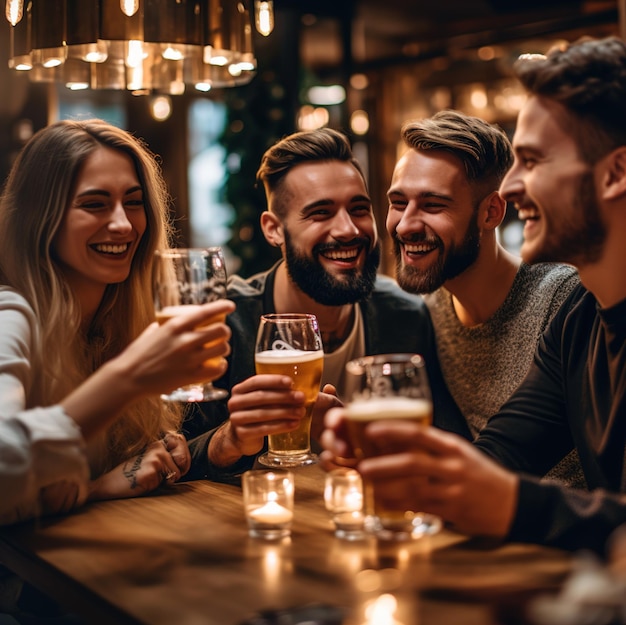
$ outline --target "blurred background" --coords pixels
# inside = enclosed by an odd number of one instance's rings
[[[252,0],[129,0],[131,16],[120,13],[120,0],[9,0],[0,33],[0,180],[4,180],[18,151],[36,130],[62,118],[101,117],[142,137],[160,158],[170,192],[181,245],[197,246],[220,245],[226,250],[229,272],[247,276],[270,267],[277,253],[267,245],[258,227],[259,215],[266,208],[262,190],[255,186],[255,174],[264,151],[279,138],[296,130],[328,126],[347,132],[367,175],[380,229],[384,230],[386,193],[399,148],[399,129],[405,120],[428,116],[444,108],[454,108],[499,124],[512,136],[523,94],[509,70],[520,53],[544,53],[552,46],[584,36],[623,35],[626,0],[279,0]],[[145,41],[159,42],[160,48],[143,52],[140,80],[130,76],[128,57],[115,59],[115,39],[133,41],[138,23]],[[71,58],[85,41],[109,44],[108,61],[90,64]],[[520,228],[514,214],[508,215],[500,234],[506,246],[515,251],[520,244]],[[237,48],[235,60],[225,70],[217,65],[219,48]],[[383,254],[383,272],[392,273],[390,250]],[[207,10],[203,32],[196,31],[198,12]],[[88,64],[90,73],[84,81],[71,72],[83,72]],[[166,59],[172,43],[186,44]],[[47,67],[59,49],[61,65]],[[205,57],[190,64],[196,49]],[[239,27],[242,34],[235,44],[231,38]],[[16,14],[21,9],[22,19],[13,26]],[[32,69],[19,71],[22,60]]]

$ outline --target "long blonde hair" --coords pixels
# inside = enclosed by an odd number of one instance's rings
[[[32,364],[34,376],[33,388],[27,391],[27,406],[56,404],[105,362],[119,354],[154,318],[151,284],[152,261],[155,250],[167,248],[172,234],[169,212],[170,200],[157,159],[142,142],[127,132],[100,120],[62,121],[51,125],[35,134],[18,156],[8,177],[0,202],[0,271],[3,282],[18,291],[33,308],[39,323],[39,338],[33,346]],[[129,277],[122,283],[108,285],[100,305],[88,328],[82,327],[79,306],[52,253],[52,242],[70,202],[77,176],[86,159],[101,146],[122,152],[132,159],[143,191],[147,224],[133,260]],[[180,412],[156,398],[136,400],[106,433],[107,452],[95,472],[102,472],[137,453],[167,430],[179,428]]]

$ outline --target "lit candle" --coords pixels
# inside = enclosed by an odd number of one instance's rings
[[[269,501],[264,505],[255,509],[249,510],[248,514],[251,519],[258,523],[271,524],[280,524],[290,522],[293,517],[293,512],[274,501]]]
[[[352,488],[346,492],[344,502],[346,510],[355,511],[359,511],[362,509],[363,501],[362,491]]]
[[[367,622],[363,625],[402,625],[394,617],[397,606],[396,598],[390,594],[383,594],[373,601],[366,609]]]
[[[358,529],[362,527],[363,523],[363,514],[358,510],[353,511],[345,511],[333,514],[333,519],[337,526],[346,529]]]

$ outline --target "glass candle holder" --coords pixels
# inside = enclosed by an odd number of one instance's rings
[[[327,473],[325,481],[324,497],[326,509],[331,513],[335,528],[335,536],[347,540],[361,540],[365,535],[363,528],[364,520],[362,509],[363,505],[363,490],[361,476],[355,469],[336,469]]]
[[[281,539],[290,535],[293,517],[294,501],[294,474],[289,471],[274,471],[252,470],[242,474],[243,502],[250,536],[271,540]]]

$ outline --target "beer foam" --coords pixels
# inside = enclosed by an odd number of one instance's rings
[[[260,364],[264,364],[269,365],[274,364],[278,361],[282,361],[292,363],[301,363],[313,361],[323,358],[324,354],[322,350],[312,351],[297,350],[266,350],[255,354],[255,361]]]
[[[412,398],[400,396],[383,397],[364,400],[360,400],[350,403],[346,407],[346,415],[348,419],[355,420],[370,421],[384,419],[418,419],[427,417],[431,417],[433,409],[432,403],[430,400],[419,398]]]
[[[158,322],[162,324],[177,316],[198,312],[202,305],[194,304],[189,305],[177,305],[167,306],[160,310],[155,312],[155,317]],[[222,313],[212,315],[208,318],[203,320],[198,327],[204,327],[214,323],[225,322],[226,314]]]
[[[156,312],[156,317],[167,317],[168,319],[178,315],[187,314],[200,308],[200,305],[194,304],[188,305],[178,305],[164,306],[161,310]]]

